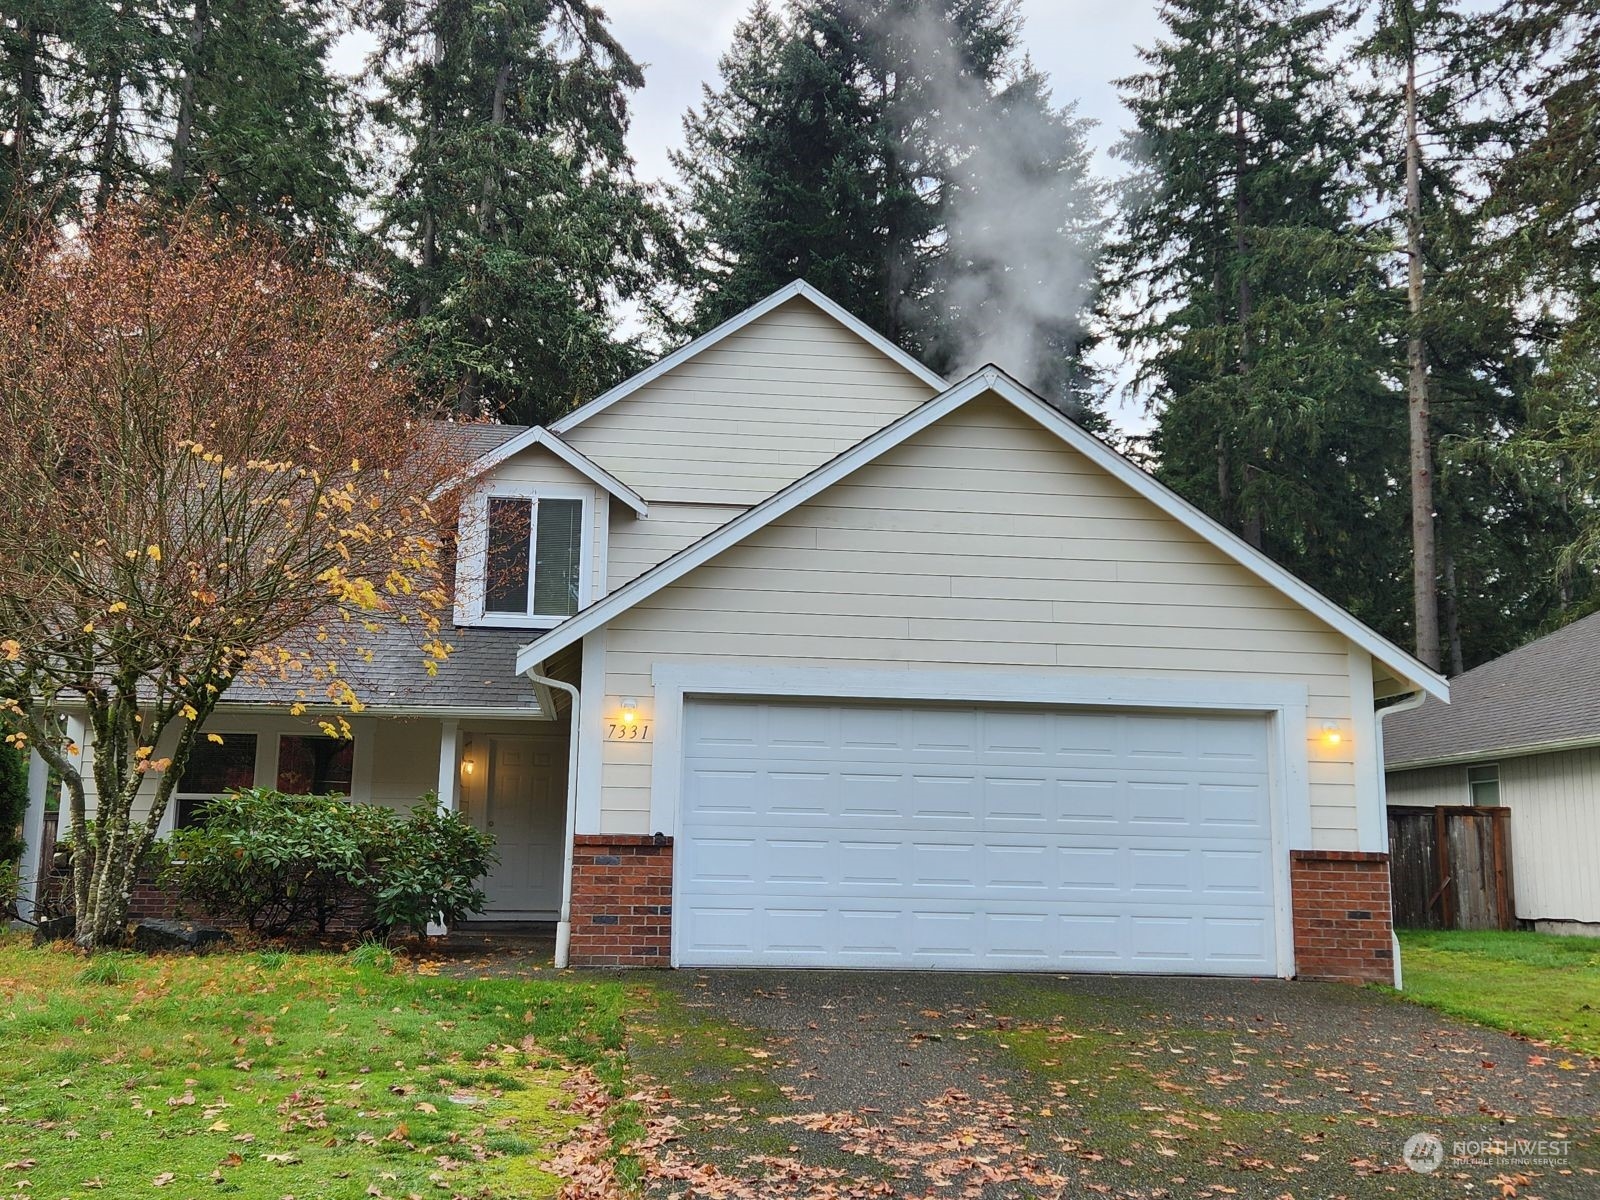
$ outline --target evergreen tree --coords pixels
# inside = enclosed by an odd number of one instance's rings
[[[193,0],[181,17],[180,72],[174,91],[172,124],[166,136],[166,162],[157,165],[157,184],[181,202],[202,201],[220,213],[271,224],[290,238],[312,236],[333,247],[347,243],[353,234],[352,125],[345,85],[331,76],[324,64],[333,33],[335,6],[327,0],[283,4],[279,0]]]
[[[381,137],[399,146],[392,183],[379,198],[380,235],[397,249],[393,287],[413,321],[409,352],[425,386],[455,390],[464,409],[494,411],[516,420],[547,422],[641,366],[640,348],[616,336],[615,303],[648,300],[652,287],[677,267],[674,233],[648,188],[635,181],[624,141],[629,93],[642,85],[642,74],[608,30],[599,12],[582,0],[509,0],[486,7],[463,0],[385,1],[379,13],[381,38],[372,73],[384,92],[373,109]]]
[[[1490,29],[1499,52],[1509,107],[1506,157],[1494,173],[1487,208],[1493,264],[1515,301],[1534,314],[1528,334],[1534,349],[1534,367],[1526,389],[1528,411],[1525,421],[1506,442],[1482,441],[1495,465],[1510,469],[1525,488],[1552,498],[1543,511],[1559,513],[1559,552],[1550,583],[1557,591],[1546,622],[1591,610],[1595,602],[1594,572],[1600,561],[1600,362],[1600,224],[1594,207],[1600,192],[1600,10],[1582,0],[1509,0]]]
[[[684,184],[679,198],[697,242],[700,284],[691,323],[697,330],[716,324],[798,276],[815,284],[883,333],[945,372],[969,369],[992,357],[1082,416],[1093,392],[1080,366],[1102,220],[1081,121],[1052,105],[1046,80],[1020,54],[1021,21],[1014,0],[798,0],[782,8],[760,2],[740,25],[721,66],[721,82],[685,120],[686,145],[673,159]]]
[[[1141,353],[1140,385],[1148,391],[1158,422],[1153,439],[1163,480],[1379,629],[1393,633],[1398,578],[1392,450],[1403,429],[1380,376],[1387,297],[1374,243],[1355,218],[1361,198],[1361,134],[1341,68],[1326,50],[1348,27],[1340,14],[1295,0],[1170,0],[1162,6],[1166,34],[1143,55],[1146,71],[1122,82],[1135,124],[1120,152],[1134,165],[1123,199],[1123,227],[1110,263],[1124,287],[1119,343]]]

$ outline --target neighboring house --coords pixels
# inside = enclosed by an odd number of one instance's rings
[[[1449,707],[1431,699],[1409,712],[1398,713],[1385,723],[1385,757],[1389,803],[1397,805],[1504,805],[1510,809],[1511,860],[1516,916],[1548,931],[1600,933],[1600,616],[1598,612],[1452,679]]]
[[[1083,970],[1390,979],[1394,972],[1377,704],[1411,693],[1447,698],[1443,680],[1205,516],[993,367],[951,386],[810,288],[796,283],[544,429],[473,428],[482,485],[464,526],[452,656],[434,680],[400,655],[381,663],[350,747],[321,741],[272,694],[234,691],[211,725],[231,735],[185,773],[185,802],[248,781],[345,790],[357,801],[408,803],[429,788],[498,837],[501,864],[487,882],[490,919],[557,919],[570,877],[570,920],[558,926],[558,957],[577,963]]]

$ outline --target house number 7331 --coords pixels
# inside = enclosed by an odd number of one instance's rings
[[[641,721],[629,724],[619,721],[612,721],[607,724],[606,740],[617,741],[650,742],[650,723]]]

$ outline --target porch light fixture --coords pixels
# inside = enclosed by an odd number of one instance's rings
[[[1332,722],[1327,722],[1322,725],[1322,740],[1329,748],[1341,745],[1344,739],[1342,732],[1337,724]]]
[[[471,779],[474,774],[476,766],[476,762],[472,755],[470,744],[468,744],[464,751],[461,763],[461,773],[465,779]]]
[[[623,698],[621,702],[622,706],[620,717],[621,723],[626,726],[632,726],[636,724],[638,719],[638,701],[634,698]]]

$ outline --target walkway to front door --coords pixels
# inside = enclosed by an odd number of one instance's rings
[[[559,736],[479,735],[472,737],[486,766],[481,782],[470,784],[463,790],[463,806],[474,826],[494,836],[498,863],[482,883],[488,900],[483,920],[554,920],[560,903],[566,745]]]

